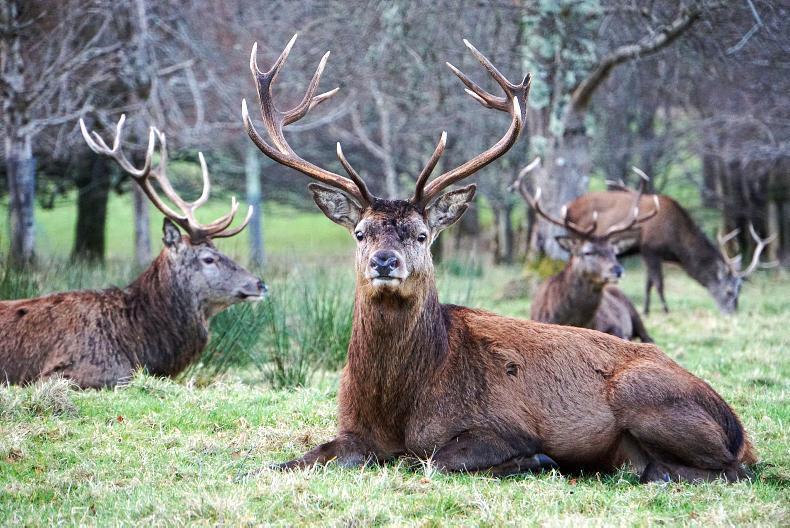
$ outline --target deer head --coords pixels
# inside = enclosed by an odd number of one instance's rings
[[[247,216],[239,226],[230,228],[238,208],[238,202],[232,197],[230,212],[207,225],[196,221],[195,211],[209,199],[210,181],[208,170],[203,154],[199,153],[203,185],[202,193],[195,201],[189,202],[182,199],[173,188],[166,173],[168,159],[165,134],[150,126],[147,151],[142,168],[135,167],[126,157],[121,148],[122,131],[125,120],[124,114],[118,122],[112,148],[95,131],[89,134],[82,118],[80,124],[82,134],[89,147],[96,153],[114,159],[141,189],[153,204],[164,214],[163,233],[164,250],[162,256],[167,262],[172,273],[173,286],[180,291],[185,291],[203,308],[206,315],[210,316],[237,302],[258,300],[262,298],[267,289],[263,282],[217,249],[211,240],[234,236],[245,228],[252,214],[252,205],[248,209]],[[153,181],[176,207],[180,212],[175,211],[161,199]],[[158,139],[160,146],[158,167],[153,169],[153,156]]]
[[[742,255],[729,256],[726,249],[727,243],[739,234],[740,229],[736,229],[726,234],[718,233],[717,238],[722,261],[717,270],[715,287],[709,289],[721,311],[728,314],[737,311],[738,299],[743,282],[759,268],[771,268],[777,266],[779,262],[760,263],[760,257],[765,247],[776,238],[776,233],[765,238],[760,238],[753,225],[749,223],[749,231],[756,244],[751,261],[745,270],[741,270]]]
[[[242,116],[248,135],[263,153],[275,161],[299,171],[317,181],[308,186],[317,205],[329,219],[347,228],[357,240],[356,263],[358,283],[362,291],[372,295],[394,294],[403,297],[419,295],[427,281],[434,280],[430,246],[440,232],[458,220],[466,210],[475,193],[475,186],[471,185],[442,194],[447,187],[466,178],[507,152],[517,139],[523,127],[530,79],[528,74],[519,85],[511,83],[468,41],[463,42],[505,93],[498,97],[483,89],[449,63],[448,67],[466,85],[466,92],[485,107],[510,114],[510,126],[502,138],[489,149],[461,165],[442,174],[429,183],[429,179],[445,148],[447,136],[443,131],[432,155],[418,176],[414,195],[407,200],[386,200],[374,196],[359,175],[346,159],[338,142],[337,155],[348,177],[320,168],[298,156],[284,139],[283,128],[303,117],[311,109],[336,93],[338,89],[315,95],[329,52],[323,56],[301,102],[288,111],[277,110],[272,97],[272,84],[282,67],[296,39],[295,34],[269,71],[261,72],[256,64],[257,44],[253,46],[250,61],[251,72],[256,83],[262,118],[269,139],[265,139],[256,130],[248,113],[246,101],[242,101]]]
[[[648,178],[644,172],[634,166],[633,170],[640,176],[640,187],[634,194],[633,203],[629,210],[628,216],[612,226],[601,235],[596,235],[598,213],[594,211],[591,225],[584,227],[577,225],[568,218],[566,206],[562,207],[562,217],[558,218],[545,211],[540,204],[541,188],[537,188],[533,197],[529,192],[525,180],[525,176],[540,165],[540,158],[537,158],[520,172],[516,181],[511,185],[511,189],[519,191],[535,212],[550,222],[564,228],[568,234],[556,237],[558,244],[571,255],[568,265],[572,272],[597,285],[603,286],[608,283],[617,283],[622,276],[624,270],[616,256],[623,250],[634,245],[639,237],[639,224],[655,216],[659,210],[658,196],[653,195],[654,209],[640,217],[639,206]]]

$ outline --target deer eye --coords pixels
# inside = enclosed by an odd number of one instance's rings
[[[207,264],[211,264],[215,262],[215,259],[212,257],[208,256],[202,258],[203,263]]]
[[[421,243],[426,241],[427,237],[428,236],[424,233],[422,233],[417,236],[418,243],[419,242]]]
[[[364,237],[364,233],[360,231],[356,231],[355,233],[355,237],[358,241],[362,241]]]

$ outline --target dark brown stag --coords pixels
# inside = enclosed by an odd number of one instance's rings
[[[643,480],[737,478],[745,474],[741,464],[755,460],[743,428],[735,413],[713,389],[675,363],[656,347],[628,342],[596,331],[508,318],[483,311],[439,303],[429,247],[439,232],[459,219],[476,193],[474,184],[442,194],[449,185],[459,182],[507,152],[522,131],[530,76],[514,85],[469,43],[465,44],[505,93],[500,98],[491,94],[450,65],[470,94],[485,107],[509,114],[509,130],[492,147],[458,167],[428,181],[445,147],[445,133],[418,179],[414,195],[408,200],[388,200],[374,197],[338,147],[337,154],[349,177],[345,178],[300,158],[285,141],[282,129],[334,92],[314,96],[327,56],[323,58],[302,102],[291,111],[278,111],[272,100],[271,85],[293,45],[293,39],[270,70],[259,72],[254,47],[250,64],[257,87],[267,139],[257,132],[243,102],[243,119],[250,138],[266,155],[319,181],[309,186],[317,205],[331,220],[347,228],[357,240],[356,261],[357,282],[352,335],[339,391],[339,431],[334,439],[281,466],[295,469],[333,461],[348,467],[403,455],[428,458],[443,471],[479,471],[505,475],[559,465],[563,470],[588,469],[613,470],[628,460],[641,471]]]
[[[122,117],[111,149],[95,132],[91,138],[81,120],[82,134],[92,150],[116,160],[164,215],[164,249],[135,282],[123,289],[90,290],[57,293],[37,298],[0,302],[0,379],[5,382],[23,384],[54,375],[70,378],[82,388],[111,387],[128,380],[137,369],[145,369],[153,375],[169,376],[177,374],[198,356],[208,341],[208,318],[235,303],[260,299],[267,290],[263,282],[214,247],[212,239],[235,236],[247,225],[251,209],[241,226],[230,228],[239,204],[233,198],[230,213],[208,224],[200,224],[194,217],[195,210],[207,201],[211,187],[204,157],[199,155],[203,179],[203,192],[195,202],[184,201],[174,190],[166,175],[167,155],[164,135],[152,126],[144,166],[138,169],[130,163],[121,150]],[[154,180],[180,212],[176,212],[161,199],[153,184]],[[158,169],[151,168],[157,138],[161,145]],[[177,225],[187,233],[183,237]]]
[[[651,290],[656,286],[664,311],[669,311],[665,298],[662,265],[664,261],[677,263],[694,279],[706,288],[714,299],[720,311],[725,314],[736,312],[743,280],[757,269],[761,252],[774,237],[761,239],[754,230],[750,230],[757,243],[752,261],[746,270],[739,270],[737,259],[731,259],[707,237],[692,219],[688,212],[673,199],[665,195],[647,195],[641,197],[640,207],[650,207],[650,202],[657,198],[661,209],[657,215],[643,224],[638,237],[630,247],[623,248],[624,254],[641,253],[647,269],[644,312],[649,314]],[[634,190],[617,185],[617,190],[588,193],[567,205],[568,217],[572,222],[584,224],[590,221],[594,213],[598,212],[598,224],[595,234],[602,233],[621,219],[632,203]]]
[[[622,338],[631,340],[638,337],[642,342],[653,342],[633,304],[616,285],[625,270],[616,259],[620,247],[632,245],[634,240],[638,237],[639,225],[656,215],[659,209],[657,199],[651,212],[640,216],[639,209],[640,198],[644,190],[644,180],[626,216],[599,236],[593,235],[596,230],[597,214],[593,215],[592,222],[584,228],[569,221],[565,207],[562,218],[557,218],[545,211],[540,204],[540,187],[536,191],[534,197],[528,192],[524,178],[540,162],[539,158],[522,170],[513,187],[519,191],[535,212],[550,222],[566,229],[569,236],[557,236],[557,243],[571,255],[564,269],[541,284],[532,302],[531,318],[536,321],[595,329]]]

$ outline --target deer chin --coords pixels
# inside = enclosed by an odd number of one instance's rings
[[[370,277],[370,282],[373,287],[377,289],[399,289],[403,283],[403,279],[398,277]]]

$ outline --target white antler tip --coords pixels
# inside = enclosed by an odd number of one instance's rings
[[[535,193],[535,198],[534,198],[536,202],[540,199],[542,193],[542,189],[539,187],[537,187]]]
[[[521,106],[519,102],[517,97],[513,97],[513,110],[519,125],[519,126],[522,124],[523,120],[521,113]]]
[[[443,148],[446,144],[447,140],[447,132],[443,130],[440,136],[440,144]]]
[[[343,154],[341,144],[342,143],[338,142],[336,144],[336,151],[338,156],[342,156]]]
[[[247,121],[249,120],[249,115],[246,100],[244,97],[242,100],[241,107],[242,115],[244,120]]]

